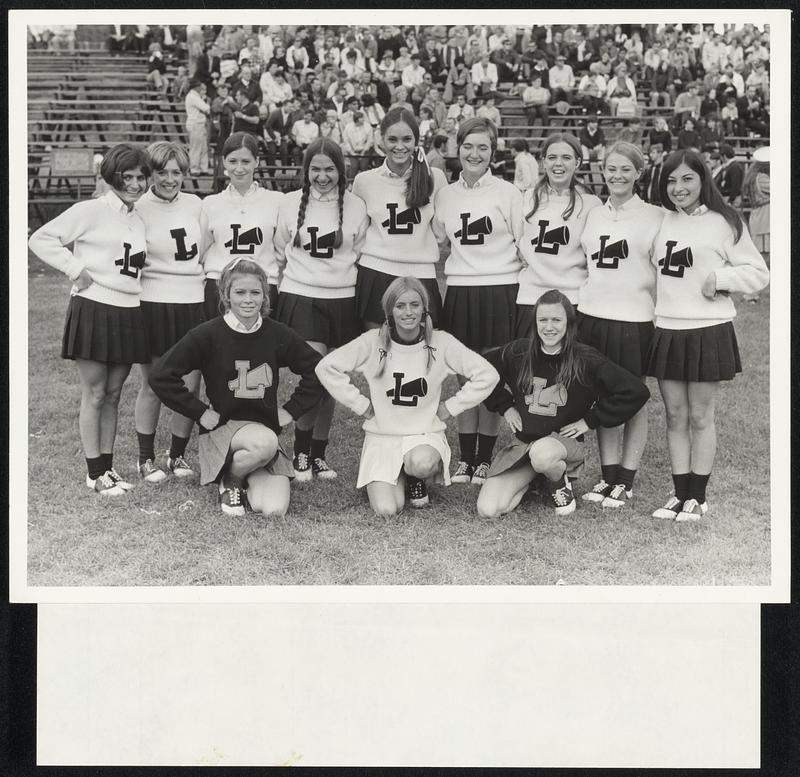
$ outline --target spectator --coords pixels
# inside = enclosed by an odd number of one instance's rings
[[[420,54],[420,63],[431,76],[433,80],[438,82],[446,77],[446,70],[443,58],[436,41],[432,36],[425,40],[424,46]]]
[[[461,164],[458,155],[458,144],[457,142],[458,128],[454,119],[449,117],[445,119],[442,129],[440,133],[446,138],[445,153],[447,170],[450,174],[451,179],[456,179],[461,170]]]
[[[386,49],[383,54],[377,66],[378,72],[380,72],[385,82],[392,86],[397,78],[396,67],[392,49]]]
[[[450,104],[461,94],[471,103],[474,99],[475,95],[470,73],[465,66],[463,59],[457,59],[454,65],[450,70],[445,85],[443,96],[445,103]]]
[[[628,74],[628,67],[624,64],[620,64],[616,70],[616,74],[608,83],[606,91],[606,97],[609,102],[612,115],[617,115],[617,108],[619,101],[623,96],[621,92],[626,91],[630,94],[624,96],[630,98],[635,105],[637,99],[635,85],[633,81]]]
[[[638,107],[628,89],[621,88],[616,91],[615,95],[618,99],[614,113],[617,118],[630,118],[635,117]]]
[[[478,108],[475,115],[482,118],[490,120],[494,124],[497,129],[500,129],[502,121],[501,113],[500,112],[496,105],[496,99],[494,94],[488,94],[483,105]]]
[[[432,113],[434,119],[438,127],[443,127],[447,113],[447,107],[441,97],[439,89],[435,87],[431,87],[428,91],[425,99],[422,103],[420,107],[429,107]]]
[[[395,68],[398,78],[401,78],[404,70],[411,65],[411,60],[408,46],[404,45],[400,47],[397,57],[395,59]]]
[[[660,188],[661,170],[664,155],[662,145],[658,143],[651,145],[648,154],[648,163],[643,172],[639,184],[639,189],[641,197],[644,201],[657,206],[661,206]]]
[[[420,64],[420,54],[416,53],[411,55],[410,60],[410,64],[402,69],[401,80],[402,85],[410,92],[423,83],[423,79],[426,71]]]
[[[189,143],[190,174],[195,175],[209,173],[208,140],[208,118],[212,107],[205,101],[206,87],[202,82],[194,80],[189,83],[189,90],[185,97],[186,127]]]
[[[700,116],[701,99],[698,94],[698,87],[696,82],[691,82],[687,84],[687,90],[677,96],[673,109],[674,121],[676,127],[683,126],[687,118],[695,120]]]
[[[739,207],[741,203],[741,198],[744,176],[744,169],[742,164],[735,159],[734,148],[727,144],[721,144],[720,149],[722,164],[713,174],[713,180],[726,203],[734,207]]]
[[[419,133],[420,138],[419,143],[423,148],[428,148],[432,138],[437,128],[432,112],[429,107],[423,106],[420,110]]]
[[[342,149],[348,160],[350,168],[349,177],[353,178],[357,173],[369,167],[367,156],[372,151],[374,140],[374,134],[371,127],[365,124],[362,113],[357,111],[353,115],[353,120],[344,127],[342,133]]]
[[[699,153],[702,146],[702,140],[699,134],[696,130],[696,124],[694,118],[687,117],[682,128],[677,136],[677,149],[692,149]]]
[[[462,122],[475,116],[475,112],[473,106],[468,104],[464,94],[460,94],[456,99],[456,102],[451,105],[447,113],[447,118],[453,118],[457,129]]]
[[[408,98],[408,92],[404,86],[398,86],[395,90],[390,106],[390,110],[394,108],[400,107],[404,108],[413,113],[413,107]]]
[[[320,135],[320,128],[313,120],[313,113],[311,104],[307,103],[300,107],[303,113],[302,118],[295,121],[292,126],[291,133],[294,144],[294,148],[292,152],[293,157],[296,164],[301,164],[303,155],[308,145]]]
[[[723,140],[724,136],[722,128],[716,117],[712,114],[705,119],[698,120],[706,122],[700,130],[701,140],[704,148],[710,146],[718,149]]]
[[[240,89],[246,92],[249,100],[252,103],[259,104],[262,99],[262,91],[258,83],[253,79],[252,70],[249,64],[243,64],[240,69],[238,79],[232,85],[232,90],[234,94]]]
[[[513,182],[515,186],[523,192],[532,188],[537,183],[539,172],[539,168],[537,160],[530,152],[527,140],[520,138],[516,138],[511,143],[511,156],[514,162],[514,177]]]
[[[475,94],[482,96],[496,90],[499,76],[497,66],[491,61],[488,53],[484,53],[478,62],[471,66],[471,79]]]
[[[353,117],[356,112],[362,112],[360,101],[355,96],[346,100],[345,109],[341,114],[339,118],[342,129],[343,131],[347,124],[353,121]]]
[[[752,85],[747,88],[745,96],[737,101],[739,117],[738,131],[740,134],[751,133],[764,137],[769,135],[769,116],[764,108],[756,87]]]
[[[718,84],[716,88],[718,95],[722,96],[731,93],[736,97],[742,97],[745,93],[745,88],[744,81],[740,73],[736,72],[732,63],[728,62],[725,65]]]
[[[295,38],[293,42],[286,51],[286,59],[289,69],[297,73],[304,71],[310,67],[310,59],[309,54],[303,43],[302,38]]]
[[[698,93],[701,98],[700,113],[701,118],[707,118],[712,117],[719,120],[721,108],[719,103],[716,99],[716,93],[713,89],[709,92],[705,94],[704,87],[701,87]]]
[[[639,117],[634,116],[630,118],[629,123],[622,127],[617,134],[615,141],[624,141],[640,147],[643,145],[643,139],[644,131]]]
[[[216,150],[219,159],[222,147],[231,133],[234,119],[233,112],[239,107],[230,92],[229,86],[223,83],[218,85],[217,94],[212,101],[210,114],[211,124],[211,144]]]
[[[728,52],[720,34],[714,32],[710,40],[702,48],[701,60],[703,69],[707,71],[715,64],[719,69],[724,65],[728,58]]]
[[[551,99],[554,104],[562,101],[570,103],[574,87],[575,78],[571,67],[566,64],[566,58],[564,54],[557,54],[555,61],[555,65],[549,69],[549,86],[551,93]]]
[[[749,218],[749,230],[754,243],[768,265],[770,254],[770,188],[769,165],[769,147],[760,147],[754,152],[752,162],[744,179],[743,186],[744,196],[752,209]],[[753,303],[759,302],[759,294],[744,294],[743,300]]]
[[[234,96],[237,106],[233,111],[234,122],[232,127],[233,132],[246,132],[256,136],[259,136],[259,126],[261,119],[259,107],[257,103],[251,101],[249,97],[248,90],[241,86],[234,88]]]
[[[474,65],[479,63],[483,55],[489,53],[487,49],[481,49],[480,41],[474,37],[469,38],[466,49],[464,53],[464,60],[467,67],[472,69]]]
[[[297,119],[297,104],[293,97],[280,104],[268,114],[264,126],[263,134],[266,142],[267,153],[266,158],[267,164],[271,166],[275,164],[278,157],[283,165],[288,165],[290,156],[293,146],[293,141],[291,137],[291,129]]]
[[[237,62],[236,55],[229,53],[223,53],[220,58],[220,77],[221,81],[232,82],[235,78],[239,68]]]
[[[540,75],[542,86],[545,88],[550,89],[549,75],[549,65],[546,57],[543,52],[538,51],[532,58],[534,62],[530,70],[530,76],[531,80],[535,75]]]
[[[191,88],[191,80],[188,75],[187,68],[183,65],[179,65],[176,70],[176,74],[170,86],[173,99],[176,102],[184,100],[188,94]]]
[[[147,81],[151,84],[165,96],[168,88],[168,82],[164,77],[166,70],[166,64],[163,58],[160,44],[155,42],[150,44],[149,50],[150,54],[147,65],[148,70],[147,75]]]
[[[257,78],[263,72],[265,65],[265,61],[261,54],[261,52],[257,37],[251,36],[247,38],[245,46],[239,52],[238,60],[240,67],[245,64],[249,65],[252,75]]]
[[[609,106],[603,98],[607,89],[607,85],[604,78],[596,69],[590,69],[589,73],[583,76],[578,86],[577,95],[579,103],[587,114],[605,114],[610,112]]]
[[[730,93],[726,98],[725,105],[721,108],[720,116],[723,130],[726,135],[733,135],[738,134],[739,118],[739,114],[735,96]]]
[[[431,147],[426,156],[428,163],[431,168],[439,168],[447,177],[447,168],[444,153],[447,143],[447,137],[440,134],[432,136]]]
[[[747,90],[750,86],[754,86],[759,94],[763,104],[768,106],[769,98],[769,76],[764,62],[760,60],[755,60],[752,64],[752,69],[745,81],[745,89]]]
[[[605,136],[596,117],[589,117],[580,131],[579,138],[582,148],[582,152],[583,160],[589,162],[593,161],[602,162],[604,157],[606,142]]]
[[[365,120],[365,122],[375,130],[379,126],[385,115],[385,110],[375,99],[371,94],[365,94],[361,99]]]
[[[522,100],[526,115],[528,125],[533,126],[537,118],[540,120],[542,127],[547,127],[549,119],[549,112],[550,92],[542,86],[542,78],[540,74],[534,72],[531,77],[529,86],[525,88],[522,94]]]
[[[330,139],[341,145],[342,140],[339,119],[337,112],[330,108],[326,113],[324,122],[320,126],[320,135]]]
[[[521,71],[521,55],[512,47],[512,43],[506,36],[502,40],[501,46],[492,53],[491,58],[492,62],[497,66],[497,70],[500,81],[516,83],[520,79]]]
[[[198,56],[194,73],[194,77],[204,83],[208,86],[211,82],[211,77],[213,73],[219,74],[221,65],[219,50],[214,43],[209,48],[203,52]]]
[[[669,153],[672,149],[672,137],[666,120],[662,117],[656,117],[654,120],[654,126],[649,133],[649,141],[650,147],[656,145],[660,145],[664,153]]]

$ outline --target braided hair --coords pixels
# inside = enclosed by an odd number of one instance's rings
[[[341,247],[343,239],[343,232],[342,234],[344,198],[347,186],[347,177],[343,152],[338,144],[329,138],[318,137],[307,146],[303,159],[302,168],[303,183],[295,236],[293,242],[294,247],[301,247],[300,230],[304,223],[311,187],[309,176],[309,169],[313,158],[317,155],[324,155],[332,161],[338,173],[338,227],[333,245],[337,249]]]
[[[409,208],[419,208],[429,203],[433,191],[434,185],[432,172],[423,153],[421,153],[419,124],[413,113],[404,107],[396,107],[388,111],[381,122],[380,127],[380,134],[384,139],[389,129],[396,124],[403,123],[409,127],[414,137],[415,147],[412,153],[411,174],[408,180],[405,193],[406,203]]]

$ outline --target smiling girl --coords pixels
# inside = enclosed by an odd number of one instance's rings
[[[447,287],[442,316],[442,328],[450,332],[469,348],[480,353],[512,341],[515,330],[519,272],[523,268],[516,248],[522,235],[523,214],[521,193],[512,183],[493,176],[489,165],[497,148],[497,129],[488,119],[474,118],[463,121],[458,131],[458,147],[462,171],[457,181],[441,189],[435,200],[434,228],[440,241],[449,241],[451,251],[444,268]],[[452,482],[480,484],[486,478],[501,419],[483,406],[463,413],[458,419],[460,458]]]
[[[149,347],[140,309],[141,274],[146,262],[145,227],[134,205],[145,192],[151,169],[149,159],[143,150],[130,144],[120,144],[111,148],[102,161],[99,173],[111,189],[100,198],[77,203],[34,232],[29,243],[31,250],[43,261],[66,274],[72,282],[61,351],[62,358],[75,360],[81,387],[79,429],[87,467],[86,486],[105,496],[122,495],[133,486],[117,473],[113,466],[113,451],[116,434],[120,392],[133,364],[150,362]]]
[[[199,424],[200,484],[218,483],[220,509],[228,516],[245,515],[244,492],[252,509],[265,515],[283,516],[288,509],[293,466],[278,438],[282,428],[309,411],[319,400],[323,391],[313,371],[320,357],[300,336],[286,326],[269,318],[268,279],[260,265],[250,259],[233,259],[220,274],[219,291],[224,313],[194,328],[152,366],[150,386],[165,405]],[[278,405],[278,377],[283,366],[301,377],[293,393],[283,407]],[[199,369],[205,383],[208,404],[202,401],[187,388],[182,376]]]
[[[514,510],[537,474],[544,474],[557,516],[574,512],[576,504],[569,478],[580,470],[584,460],[583,435],[591,428],[617,426],[638,412],[648,400],[649,392],[642,382],[595,350],[577,341],[575,311],[568,298],[556,289],[544,293],[536,303],[534,314],[535,326],[529,338],[519,339],[488,353],[487,358],[500,374],[500,382],[484,403],[494,412],[501,413],[517,439],[498,452],[479,494],[476,508],[482,517],[494,518]]]
[[[742,369],[732,320],[736,314],[730,292],[756,293],[766,286],[770,273],[736,210],[724,202],[700,154],[688,149],[672,153],[664,163],[660,185],[662,202],[668,211],[657,236],[653,258],[657,281],[656,327],[646,373],[657,378],[666,412],[667,438],[675,493],[652,515],[656,518],[697,521],[707,513],[706,491],[716,452],[715,406],[721,381],[730,380]]]
[[[231,181],[223,192],[202,199],[201,224],[206,251],[202,261],[205,273],[205,312],[208,319],[220,314],[219,296],[217,290],[217,282],[224,267],[235,257],[247,257],[258,263],[266,273],[270,284],[270,304],[274,309],[277,299],[277,263],[273,242],[279,208],[283,198],[283,193],[263,188],[253,179],[259,163],[257,139],[254,135],[244,132],[235,132],[224,142],[222,153],[224,171]]]
[[[436,194],[447,182],[443,171],[430,167],[420,141],[419,125],[412,112],[403,108],[389,110],[380,125],[381,142],[387,156],[381,167],[359,173],[354,179],[352,191],[366,203],[370,223],[358,265],[356,301],[359,316],[365,329],[378,328],[383,318],[381,303],[383,294],[395,278],[412,274],[423,282],[431,302],[430,314],[436,326],[441,310],[441,296],[436,277],[436,264],[439,259],[439,249],[431,225],[434,210],[433,201]]]
[[[581,240],[588,267],[588,277],[579,292],[578,313],[578,338],[639,378],[643,375],[653,334],[653,313],[655,301],[655,275],[651,262],[656,237],[664,215],[663,210],[642,200],[633,190],[644,168],[644,158],[639,146],[620,141],[609,148],[603,163],[603,174],[610,196],[604,205],[592,211],[587,220]],[[633,495],[633,483],[646,443],[648,430],[647,411],[643,409],[619,428],[598,428],[597,435],[601,467],[601,479],[583,496],[584,500],[601,504],[605,508],[621,508]]]
[[[450,449],[445,435],[445,419],[463,412],[485,399],[497,382],[497,372],[481,357],[467,348],[451,335],[433,328],[428,310],[427,292],[419,279],[403,276],[392,282],[383,297],[384,322],[380,328],[369,330],[348,344],[331,352],[316,366],[319,379],[335,399],[366,419],[363,425],[365,436],[359,468],[357,488],[366,487],[371,508],[379,515],[395,515],[403,509],[407,494],[412,506],[422,507],[429,503],[426,478],[449,484]],[[457,393],[445,401],[440,401],[442,384],[449,374],[462,376],[465,382]],[[370,397],[363,395],[347,375],[353,371],[361,373],[367,381]]]
[[[278,260],[280,287],[276,318],[300,334],[313,349],[323,355],[351,340],[359,334],[360,328],[355,306],[356,264],[367,227],[367,212],[363,201],[348,191],[344,158],[341,148],[330,139],[320,138],[309,143],[303,159],[303,189],[287,194],[280,208],[274,243]],[[322,479],[334,479],[337,474],[326,462],[326,450],[335,404],[327,394],[318,406],[298,420],[295,429],[293,464],[297,481],[311,480],[312,474]]]

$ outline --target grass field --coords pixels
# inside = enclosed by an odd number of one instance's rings
[[[679,524],[650,519],[650,511],[663,502],[671,489],[662,406],[655,381],[650,380],[650,437],[630,505],[615,512],[579,502],[577,513],[560,519],[534,495],[512,514],[496,520],[480,520],[475,510],[476,486],[432,487],[432,506],[423,510],[407,509],[395,519],[375,518],[355,484],[362,435],[358,418],[338,407],[327,458],[341,476],[331,483],[315,482],[293,488],[290,512],[284,520],[268,520],[257,514],[234,520],[219,513],[215,490],[171,478],[157,487],[139,483],[125,499],[101,499],[83,485],[85,469],[77,428],[79,391],[75,365],[58,357],[69,283],[33,258],[29,268],[29,429],[28,585],[40,586],[360,584],[693,585],[767,585],[769,581],[770,523],[769,482],[769,294],[756,306],[740,304],[736,325],[745,372],[723,388],[717,414],[718,454],[709,489],[710,514],[701,524]],[[122,474],[134,480],[136,459],[133,407],[140,376],[135,366],[122,394],[115,465]],[[594,435],[590,435],[586,470],[575,491],[581,493],[593,484],[599,470]],[[163,451],[169,441],[164,410],[156,448]],[[282,376],[281,393],[285,398],[295,383],[290,372]],[[187,455],[196,462],[196,438],[194,434]],[[455,426],[448,431],[451,446],[457,451]],[[503,445],[509,435],[505,428],[497,445]],[[446,388],[447,396],[457,388],[454,380]],[[291,447],[291,431],[285,433],[287,448]]]

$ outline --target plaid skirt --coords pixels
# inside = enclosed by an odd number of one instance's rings
[[[469,348],[479,353],[489,348],[504,345],[515,339],[516,319],[516,299],[518,291],[518,283],[504,285],[488,286],[451,286],[447,288],[442,314],[441,328],[453,335]]]
[[[201,485],[219,481],[224,472],[229,467],[231,455],[230,443],[234,435],[243,427],[258,422],[237,420],[230,420],[211,431],[198,434],[198,444],[200,464],[200,481]],[[283,475],[290,478],[294,478],[294,469],[291,458],[284,450],[279,439],[277,455],[264,469],[271,475]]]
[[[606,319],[587,315],[577,311],[577,336],[579,341],[594,348],[605,355],[612,361],[638,377],[642,377],[646,368],[654,331],[653,322],[631,322]]]
[[[275,319],[291,328],[306,341],[320,342],[332,349],[350,342],[360,334],[361,330],[357,316],[354,298],[317,299],[291,293],[279,293],[275,315]]]
[[[141,301],[142,318],[149,343],[151,357],[154,360],[165,353],[189,331],[205,321],[204,303],[162,303]]]
[[[386,319],[382,306],[382,297],[388,287],[398,277],[369,268],[358,266],[356,286],[356,305],[357,315],[360,320],[381,323]],[[434,327],[438,326],[441,319],[442,299],[437,280],[433,278],[418,279],[426,289],[429,299],[429,312]]]
[[[122,364],[149,363],[151,359],[149,345],[140,307],[120,307],[99,302],[75,295],[71,297],[67,310],[62,345],[61,356],[65,359],[84,359],[107,364]]]
[[[676,330],[656,328],[645,373],[656,378],[686,382],[713,382],[731,379],[742,370],[737,341],[732,321],[717,325],[684,330]]]

